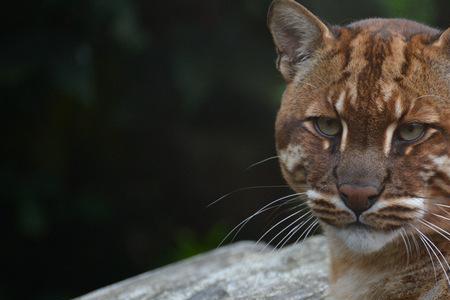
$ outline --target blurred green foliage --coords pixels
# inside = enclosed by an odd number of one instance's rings
[[[407,18],[412,19],[419,22],[423,22],[428,24],[432,24],[436,22],[437,12],[437,5],[436,1],[428,0],[398,0],[394,1],[390,0],[383,0],[382,3],[385,8],[386,12],[386,17],[397,18]]]
[[[230,229],[257,208],[285,192],[271,189],[236,194],[208,210],[205,205],[235,187],[282,183],[275,160],[246,172],[241,172],[250,164],[273,155],[273,124],[283,83],[273,64],[275,56],[265,21],[269,0],[218,1],[70,0],[36,0],[25,3],[13,2],[1,12],[0,82],[3,126],[0,169],[1,225],[5,263],[0,288],[0,299],[67,299],[170,262],[215,248]],[[371,16],[411,18],[444,28],[448,26],[450,3],[443,0],[382,0],[358,1],[304,0],[303,4],[328,21],[340,24]],[[268,220],[251,222],[238,238],[257,239]]]

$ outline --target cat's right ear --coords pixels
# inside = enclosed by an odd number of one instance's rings
[[[434,43],[434,45],[444,49],[444,51],[450,55],[450,28],[449,28],[443,32],[440,36],[438,40]]]
[[[334,39],[332,32],[322,21],[304,7],[293,0],[274,0],[271,5],[268,14],[268,26],[272,35],[279,56],[277,62],[277,67],[287,82],[291,81],[294,77],[298,69],[305,66],[319,48],[323,46],[326,41]]]

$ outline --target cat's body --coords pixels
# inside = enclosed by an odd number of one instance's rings
[[[338,300],[369,300],[398,299],[407,300],[450,299],[449,285],[450,227],[450,30],[443,32],[412,21],[396,19],[370,19],[339,27],[328,27],[303,7],[292,0],[279,0],[273,2],[269,15],[269,26],[279,54],[278,67],[287,83],[276,125],[277,148],[284,177],[295,191],[300,192],[307,186],[308,203],[312,211],[320,221],[329,241],[331,257],[331,295]]]

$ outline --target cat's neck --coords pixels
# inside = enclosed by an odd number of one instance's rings
[[[437,281],[441,282],[440,286],[444,289],[447,282],[445,275],[442,271],[441,264],[446,268],[443,256],[448,260],[450,249],[448,242],[438,234],[428,237],[441,250],[442,254],[438,253],[434,248],[435,253],[426,249],[423,243],[417,238],[416,241],[411,240],[407,242],[402,239],[395,240],[378,251],[371,253],[359,253],[350,249],[332,233],[326,232],[329,241],[331,263],[330,272],[331,294],[336,295],[336,299],[345,299],[349,300],[358,299],[429,299],[424,297],[428,293],[434,293]],[[441,263],[437,260],[436,256],[440,257]],[[430,255],[435,262],[431,263]],[[394,290],[395,294],[391,294]]]

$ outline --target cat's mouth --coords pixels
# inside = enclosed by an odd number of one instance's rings
[[[351,229],[359,230],[363,229],[368,230],[377,230],[377,229],[372,227],[369,225],[363,223],[358,219],[357,221],[349,224],[345,226],[346,228]]]
[[[424,199],[420,198],[404,198],[382,199],[374,205],[361,213],[356,213],[347,207],[340,198],[339,195],[332,195],[320,193],[316,191],[310,191],[307,193],[309,198],[308,203],[314,215],[324,223],[342,229],[385,233],[400,230],[409,224],[411,224],[424,217]]]

